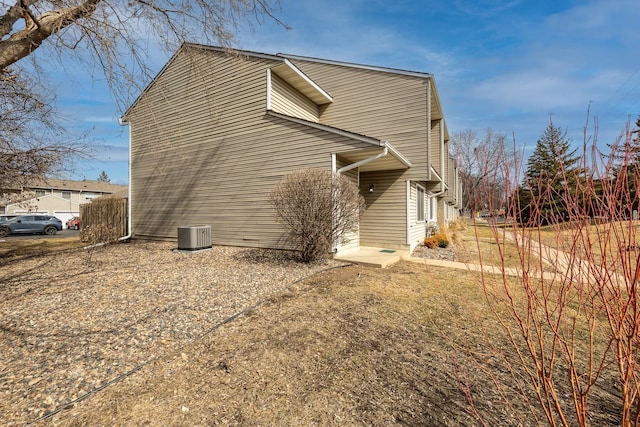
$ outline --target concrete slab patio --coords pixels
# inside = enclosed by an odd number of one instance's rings
[[[381,268],[386,268],[402,260],[433,266],[479,272],[482,271],[489,274],[494,274],[518,277],[522,277],[522,271],[517,268],[512,268],[489,265],[479,265],[450,261],[431,259],[411,256],[408,250],[392,249],[388,249],[377,247],[361,247],[358,249],[335,257],[336,260],[374,267]],[[552,278],[554,273],[544,272],[545,278]],[[530,272],[529,273],[538,276],[540,273]]]

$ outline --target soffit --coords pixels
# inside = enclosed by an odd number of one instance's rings
[[[318,105],[322,105],[332,102],[331,96],[327,93],[314,82],[287,60],[285,60],[280,64],[270,69],[273,72],[288,83],[293,87]]]
[[[395,151],[389,150],[387,155],[371,161],[360,166],[358,171],[365,172],[391,170],[408,169],[409,167],[403,159],[401,155]],[[341,158],[345,160],[350,164],[354,163],[376,156],[384,151],[384,147],[375,147],[358,150],[342,152],[337,153]]]

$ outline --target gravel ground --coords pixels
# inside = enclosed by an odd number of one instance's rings
[[[317,272],[339,265],[335,260],[319,265],[300,264],[294,260],[289,252],[223,247],[191,253],[174,252],[175,243],[130,243],[99,248],[92,251],[76,251],[17,260],[0,261],[0,404],[0,425],[21,425],[44,416],[101,388],[164,354],[179,352],[182,346],[204,335],[222,321],[280,292],[292,284]]]
[[[456,250],[455,246],[451,245],[446,248],[437,248],[431,249],[426,247],[422,245],[418,245],[413,252],[411,256],[416,257],[441,260],[450,261],[455,261]]]

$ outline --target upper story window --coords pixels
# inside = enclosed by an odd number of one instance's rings
[[[70,199],[71,197],[71,192],[69,191],[62,191],[62,198],[66,199]]]
[[[37,190],[39,189],[35,190],[35,196],[37,197],[41,197],[45,195],[46,194],[45,190]]]
[[[94,199],[95,196],[93,192],[86,192],[85,194],[85,198],[86,200],[90,200]]]

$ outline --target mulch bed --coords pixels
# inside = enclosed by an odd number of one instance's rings
[[[297,262],[290,252],[224,247],[190,253],[174,252],[175,243],[129,243],[94,249],[0,261],[0,424],[10,426],[32,422],[74,402],[169,352],[174,352],[210,331],[218,324],[276,294],[302,279],[341,264],[335,261],[308,265]]]
[[[94,249],[0,260],[0,354],[0,425],[22,425],[48,415],[99,390],[169,352],[173,353],[186,344],[201,337],[221,322],[281,292],[293,284],[318,272],[341,265],[335,261],[310,265],[299,263],[290,252],[284,251],[223,247],[190,253],[176,252],[174,243],[130,243]],[[455,248],[431,250],[420,245],[414,252],[413,256],[454,260]]]
[[[435,248],[431,249],[423,245],[418,245],[415,249],[412,254],[413,257],[417,257],[430,259],[434,259],[448,261],[455,261],[456,249],[455,245],[450,245],[446,248]]]

